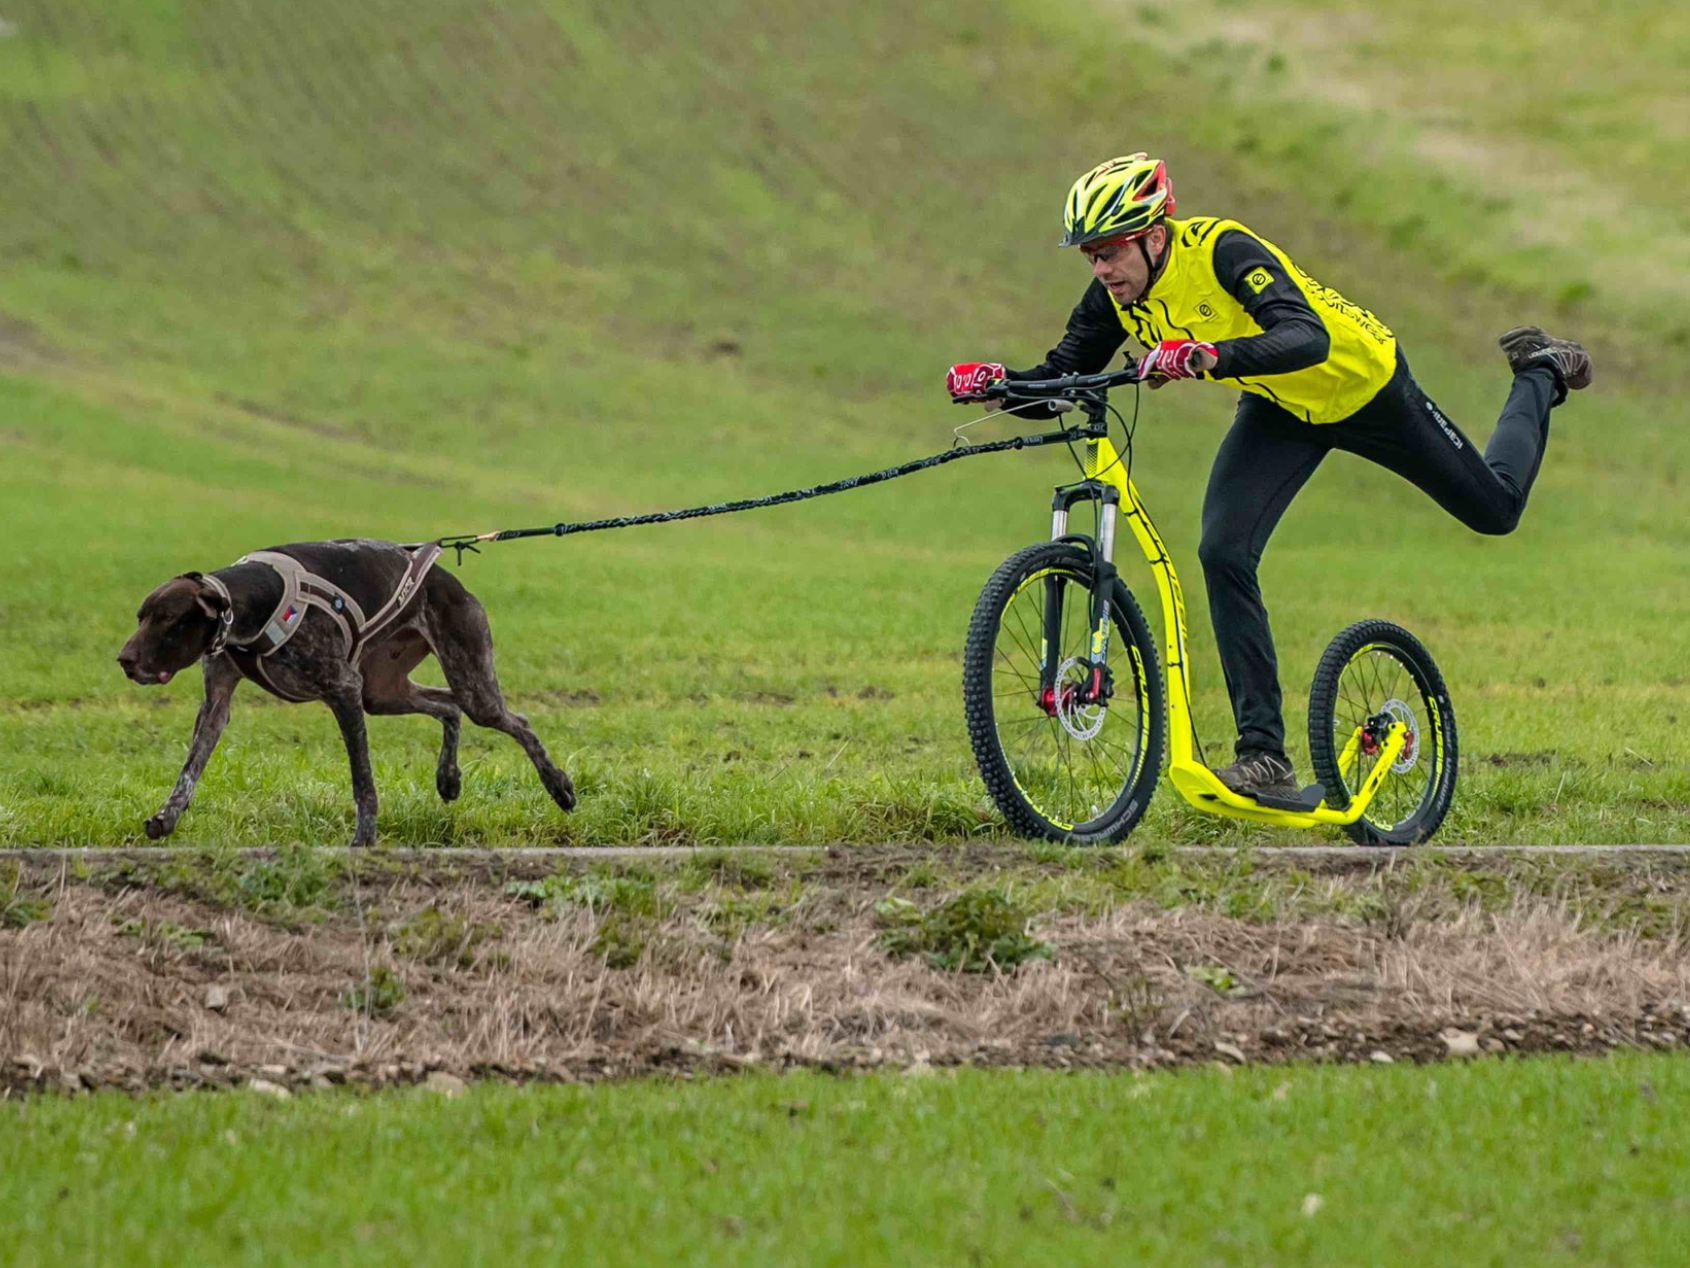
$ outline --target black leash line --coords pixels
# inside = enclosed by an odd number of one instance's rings
[[[460,566],[466,551],[479,553],[479,544],[545,536],[560,537],[573,534],[671,522],[770,507],[864,487],[936,467],[961,458],[1076,440],[1080,433],[1067,431],[1013,437],[1005,440],[958,447],[896,466],[830,483],[762,497],[649,514],[518,529],[510,529],[474,534],[450,535],[436,539],[441,549],[455,549]]]

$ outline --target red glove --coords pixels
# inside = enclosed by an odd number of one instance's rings
[[[1156,376],[1166,379],[1189,379],[1216,365],[1216,350],[1213,344],[1187,339],[1163,340],[1145,355],[1139,365],[1139,380]]]
[[[946,389],[954,399],[977,395],[990,385],[1006,377],[1005,367],[998,363],[960,363],[952,366],[947,373]]]

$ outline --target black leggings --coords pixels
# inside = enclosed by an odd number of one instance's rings
[[[1246,393],[1240,399],[1235,420],[1216,457],[1205,496],[1200,547],[1214,631],[1237,726],[1237,752],[1285,752],[1276,659],[1268,619],[1257,581],[1257,567],[1270,535],[1289,504],[1331,449],[1345,450],[1371,460],[1412,482],[1468,527],[1485,534],[1506,535],[1516,527],[1540,465],[1558,389],[1552,370],[1539,366],[1517,376],[1483,456],[1420,389],[1399,349],[1397,370],[1388,384],[1360,411],[1336,424],[1310,425],[1263,397]]]

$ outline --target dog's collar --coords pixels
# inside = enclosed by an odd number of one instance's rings
[[[234,620],[232,596],[226,585],[214,575],[205,575],[202,579],[210,585],[221,597],[223,604],[216,631],[205,653],[205,657],[215,657],[223,652],[230,639]]]

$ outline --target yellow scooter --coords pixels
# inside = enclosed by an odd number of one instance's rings
[[[1347,627],[1329,644],[1316,669],[1309,696],[1309,749],[1317,783],[1288,800],[1257,799],[1233,793],[1204,765],[1192,712],[1183,594],[1171,559],[1131,480],[1131,428],[1124,460],[1109,438],[1107,390],[1136,381],[1136,367],[1103,374],[993,384],[973,399],[999,400],[1009,409],[1035,402],[1086,416],[1082,426],[1024,437],[1026,445],[1083,445],[1083,481],[1055,490],[1050,540],[1019,551],[998,568],[980,594],[971,620],[964,658],[964,697],[970,738],[986,787],[1011,827],[1022,835],[1081,845],[1120,842],[1134,829],[1150,801],[1166,744],[1170,782],[1200,811],[1291,828],[1337,825],[1363,845],[1406,845],[1427,839],[1441,824],[1453,799],[1457,770],[1456,720],[1442,676],[1422,643],[1390,621],[1366,620]],[[1112,562],[1117,525],[1123,515],[1158,583],[1166,637],[1166,667],[1159,671],[1156,647],[1141,609]],[[1097,503],[1097,537],[1068,532],[1071,508],[1085,502]]]

